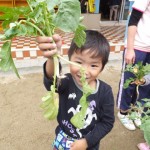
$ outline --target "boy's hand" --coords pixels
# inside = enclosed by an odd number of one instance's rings
[[[38,41],[38,46],[41,51],[43,52],[43,56],[49,58],[50,58],[57,53],[60,53],[61,46],[62,44],[61,37],[57,34],[53,35],[52,37],[48,37],[40,36],[36,38],[37,43]]]
[[[88,146],[87,143],[86,139],[85,138],[83,139],[77,140],[71,144],[70,150],[86,150]]]

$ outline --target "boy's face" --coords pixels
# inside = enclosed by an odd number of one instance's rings
[[[85,69],[86,79],[86,80],[91,87],[95,89],[96,87],[96,80],[95,80],[101,71],[102,67],[102,62],[100,57],[92,57],[93,55],[90,50],[85,50],[81,53],[82,52],[76,52],[78,53],[75,52],[73,53],[70,59],[71,61],[79,64]],[[81,77],[80,68],[74,65],[70,65],[70,73],[71,73],[73,77],[76,81],[79,86],[82,86],[80,79]]]

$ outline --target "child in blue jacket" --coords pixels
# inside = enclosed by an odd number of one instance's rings
[[[80,130],[72,124],[70,120],[76,113],[80,111],[81,107],[79,101],[83,94],[81,80],[80,81],[81,76],[80,67],[74,65],[70,65],[70,73],[65,74],[66,77],[61,79],[60,83],[57,87],[57,91],[59,95],[59,109],[57,118],[58,124],[56,131],[56,137],[54,141],[53,148],[55,150],[61,149],[68,150],[98,150],[101,139],[110,132],[113,127],[114,121],[114,100],[112,90],[110,86],[104,82],[98,79],[98,77],[103,69],[108,60],[110,49],[108,42],[104,36],[97,31],[87,30],[86,33],[86,41],[84,45],[80,48],[72,41],[70,48],[68,52],[69,60],[73,62],[82,66],[85,70],[86,80],[88,84],[94,91],[87,98],[89,105],[86,112],[86,116],[85,120],[84,125]],[[54,68],[53,57],[57,53],[61,46],[61,41],[60,36],[54,34],[53,39],[49,37],[38,37],[37,42],[39,43],[39,47],[43,53],[43,57],[44,56],[48,58],[44,65],[44,85],[49,92],[50,87],[53,83]],[[51,43],[54,40],[56,44]]]

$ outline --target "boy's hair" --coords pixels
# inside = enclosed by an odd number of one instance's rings
[[[109,54],[110,52],[110,48],[109,44],[107,40],[100,32],[93,30],[87,30],[85,31],[86,35],[86,40],[84,44],[84,45],[79,48],[75,43],[72,39],[72,41],[71,45],[69,49],[68,54],[69,59],[70,59],[73,53],[76,52],[76,53],[78,52],[82,53],[85,50],[91,50],[89,51],[94,52],[93,55],[93,57],[100,57],[102,60],[102,67],[101,72],[104,68],[104,67],[108,61]]]

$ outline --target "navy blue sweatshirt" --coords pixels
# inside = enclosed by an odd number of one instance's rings
[[[97,145],[98,145],[100,141],[104,136],[110,132],[113,127],[114,121],[114,100],[112,91],[111,87],[107,84],[100,80],[97,80],[97,87],[95,91],[89,96],[87,100],[89,101],[89,107],[87,110],[87,114],[85,124],[83,128],[84,129],[77,129],[70,121],[70,120],[73,116],[80,108],[79,101],[83,93],[82,94],[82,89],[77,85],[71,75],[71,74],[67,73],[65,78],[61,79],[60,85],[57,87],[57,91],[59,95],[59,110],[57,119],[59,124],[57,128],[56,129],[56,134],[58,133],[61,128],[68,136],[69,136],[76,139],[84,138],[87,140],[88,146],[88,150],[94,149],[93,148]],[[45,70],[45,66],[44,68],[44,85],[49,92],[50,88],[50,87],[53,83],[52,79],[47,78]]]

